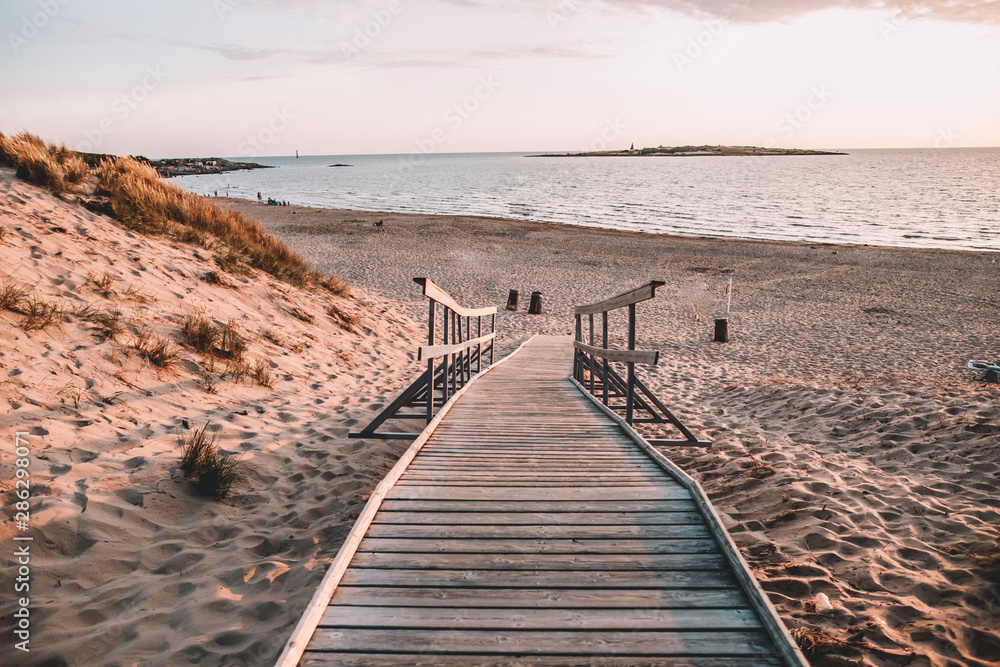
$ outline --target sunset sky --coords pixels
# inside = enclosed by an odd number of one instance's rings
[[[1,5],[0,132],[26,129],[76,149],[151,156],[252,156],[301,154],[578,150],[700,143],[822,148],[1000,146],[1000,1],[958,3],[940,0],[898,5],[862,0],[687,0],[518,0],[501,4],[483,0],[338,2],[262,0],[181,0],[173,2],[54,0],[7,0]]]

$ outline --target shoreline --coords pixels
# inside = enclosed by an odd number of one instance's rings
[[[254,199],[237,196],[225,197],[213,197],[209,195],[199,195],[205,199],[221,205],[235,202],[237,207],[247,206],[245,213],[251,214],[259,211],[258,206],[298,212],[331,212],[339,216],[358,215],[371,216],[375,219],[390,217],[420,217],[437,218],[446,221],[458,218],[503,223],[558,226],[563,228],[606,231],[615,234],[631,234],[648,237],[657,237],[687,240],[699,240],[738,243],[754,243],[799,246],[816,246],[851,249],[864,248],[883,250],[917,251],[991,254],[1000,256],[1000,249],[939,247],[933,246],[887,245],[872,243],[862,243],[751,238],[746,237],[701,235],[616,228],[597,225],[581,224],[553,221],[518,219],[476,214],[454,213],[428,213],[374,209],[353,209],[331,208],[293,204],[286,206],[272,206]]]

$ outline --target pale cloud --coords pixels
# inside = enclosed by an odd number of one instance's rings
[[[818,11],[833,10],[881,11],[891,14],[903,14],[910,18],[921,18],[943,22],[988,25],[1000,25],[1000,0],[898,0],[887,2],[882,0],[761,0],[522,0],[513,4],[532,6],[545,11],[584,11],[602,6],[625,11],[666,10],[700,18],[711,17],[725,17],[736,23],[754,24],[781,21],[789,21]],[[454,5],[496,7],[492,0],[447,0]]]
[[[923,0],[896,2],[886,2],[882,0],[811,0],[807,3],[800,0],[599,0],[605,5],[629,8],[654,7],[672,10],[696,16],[731,16],[734,22],[753,23],[791,20],[813,12],[835,9],[881,11],[891,13],[904,13],[910,18],[922,18],[944,22],[995,25],[1000,25],[1000,0]]]

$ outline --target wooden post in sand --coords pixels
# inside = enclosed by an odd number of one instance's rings
[[[715,326],[714,341],[724,343],[729,341],[728,322],[728,318],[715,319]]]
[[[519,291],[511,289],[509,292],[508,300],[506,308],[509,311],[517,311],[519,295]]]
[[[529,314],[541,314],[542,310],[542,293],[538,291],[534,291],[531,296],[529,308]]]

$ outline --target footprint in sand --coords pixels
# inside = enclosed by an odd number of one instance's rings
[[[88,497],[86,493],[89,487],[87,485],[85,480],[78,480],[76,484],[77,490],[73,496],[73,502],[81,507],[81,513],[86,512],[88,501]]]

